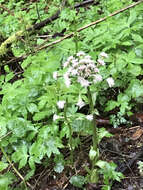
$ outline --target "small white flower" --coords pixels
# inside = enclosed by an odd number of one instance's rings
[[[79,63],[77,59],[73,59],[71,62],[72,62],[72,67],[74,67],[78,66]]]
[[[63,109],[64,108],[64,104],[67,103],[63,100],[61,100],[57,102],[57,105],[59,109]]]
[[[78,68],[78,70],[85,70],[86,66],[84,65],[80,65]]]
[[[54,72],[53,73],[53,77],[56,81],[57,80],[58,74],[58,72],[56,71]]]
[[[88,64],[93,63],[93,61],[89,59],[84,58],[80,60],[79,59],[79,64],[83,64],[84,63]]]
[[[79,99],[76,105],[80,108],[81,108],[85,105],[85,101],[84,103],[79,95]]]
[[[70,74],[73,69],[72,67],[69,67],[67,71],[67,74],[70,75]]]
[[[97,73],[99,73],[99,69],[98,68],[94,68],[94,72]]]
[[[88,87],[90,83],[88,83],[90,82],[81,77],[78,77],[78,82],[82,85],[80,86],[87,87]]]
[[[63,75],[64,79],[64,82],[67,87],[69,87],[71,83],[71,81],[69,77],[69,73],[68,72]]]
[[[63,75],[64,79],[65,80],[69,79],[69,73],[67,72]]]
[[[100,59],[98,59],[97,62],[102,65],[106,65],[105,64],[104,60]]]
[[[94,83],[102,81],[102,76],[100,74],[96,74],[95,76],[94,74]]]
[[[111,77],[107,78],[106,80],[109,86],[110,87],[114,86],[115,83],[114,82],[113,78]]]
[[[72,56],[68,57],[67,62],[71,62],[74,58],[75,57]]]
[[[82,51],[79,52],[75,55],[80,56],[84,56],[86,54]]]
[[[78,71],[75,69],[74,68],[71,72],[72,77],[73,76],[77,75]]]
[[[69,64],[69,62],[67,60],[64,64],[63,62],[63,66],[64,68],[68,66]]]
[[[53,116],[53,121],[55,121],[61,117],[55,114]]]
[[[93,119],[93,115],[87,115],[86,118],[87,120],[92,121]]]
[[[100,55],[102,57],[108,58],[108,56],[105,52],[101,52]]]
[[[69,88],[71,84],[71,80],[68,78],[64,81],[65,83],[65,85]]]
[[[83,58],[91,60],[91,56],[87,55]]]
[[[86,66],[92,69],[95,69],[96,68],[95,64],[89,63],[91,64],[89,64]]]

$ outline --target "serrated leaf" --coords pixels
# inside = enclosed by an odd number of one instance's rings
[[[129,59],[127,60],[131,63],[139,64],[143,64],[143,59],[139,58],[135,58],[131,59]]]
[[[136,76],[140,75],[142,70],[140,66],[138,65],[129,64],[128,67],[128,73],[129,71],[132,75]]]
[[[15,151],[12,155],[12,160],[15,162],[19,162],[19,169],[23,168],[27,163],[28,156],[27,153],[27,147],[24,143],[23,145],[19,146],[16,151],[16,153]]]
[[[134,10],[130,10],[130,15],[128,19],[127,23],[129,26],[135,21],[137,17],[136,12],[136,10],[132,9]]]
[[[107,102],[107,107],[106,105],[105,111],[109,111],[113,109],[118,106],[119,106],[118,102],[112,100]]]
[[[70,183],[75,186],[81,188],[83,188],[81,187],[85,184],[85,180],[84,176],[76,175],[78,176],[72,176],[70,180]]]
[[[5,162],[0,161],[0,172],[7,168],[8,167],[8,163],[3,163]]]
[[[58,173],[60,173],[64,170],[64,166],[62,162],[57,162],[55,168],[54,166],[54,171]]]
[[[42,119],[44,119],[44,118],[49,116],[49,111],[43,111],[36,113],[33,118],[34,121],[38,121]]]
[[[142,41],[143,43],[143,37],[142,39],[141,35],[136,34],[132,34],[132,36],[133,40],[141,43]]]
[[[34,175],[35,171],[36,170],[30,170],[30,172],[29,170],[24,178],[26,180],[28,180]]]
[[[38,112],[39,111],[36,104],[32,103],[28,104],[27,108],[29,112],[33,114],[34,112]]]
[[[129,96],[133,96],[131,97],[136,98],[143,95],[143,86],[140,82],[139,80],[132,80],[127,90],[127,94],[128,92]]]
[[[7,82],[11,80],[14,76],[15,75],[11,72],[12,73],[7,74],[5,78],[6,83]]]
[[[105,128],[99,128],[98,133],[98,142],[100,142],[101,141],[103,137],[112,137],[113,135],[108,132]]]

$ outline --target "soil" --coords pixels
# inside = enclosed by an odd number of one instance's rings
[[[112,190],[143,190],[143,177],[139,170],[138,166],[138,162],[143,160],[143,135],[142,137],[143,132],[143,128],[140,126],[134,126],[130,127],[124,126],[117,128],[116,129],[110,126],[106,127],[109,132],[113,134],[113,138],[104,138],[101,142],[99,146],[100,151],[101,159],[109,162],[113,161],[117,166],[116,170],[122,172],[124,175],[124,179],[120,182],[112,181]],[[75,173],[79,175],[85,176],[87,173],[85,169],[85,165],[90,167],[90,162],[88,158],[88,154],[91,144],[91,136],[87,137],[81,137],[82,143],[79,149],[74,152],[74,164],[72,167],[70,164],[66,166],[63,172],[58,174],[53,171],[53,166],[51,163],[51,167],[45,168],[41,166],[38,168],[35,175],[29,183],[33,186],[34,184],[34,190],[78,190],[82,189],[91,190],[100,190],[103,184],[87,184],[82,188],[78,188],[71,185],[69,181],[70,179]],[[65,152],[64,155],[67,160],[69,159],[69,152]]]

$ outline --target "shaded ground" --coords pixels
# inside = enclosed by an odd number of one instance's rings
[[[104,138],[100,144],[101,159],[108,161],[113,161],[118,165],[117,170],[122,172],[125,177],[121,182],[121,183],[114,181],[112,186],[112,190],[141,190],[143,187],[143,178],[140,173],[138,167],[138,161],[143,161],[143,150],[142,146],[143,142],[142,134],[143,132],[143,128],[139,126],[130,127],[122,126],[122,127],[115,129],[111,127],[107,129],[115,135],[111,138],[105,139]],[[91,143],[91,137],[82,137],[83,146],[79,149],[75,151],[74,160],[75,160],[73,168],[70,165],[65,168],[63,172],[59,174],[55,173],[52,169],[53,166],[51,164],[51,168],[42,168],[42,167],[37,170],[37,174],[33,178],[30,183],[34,184],[34,189],[39,190],[78,190],[82,188],[73,187],[69,182],[71,176],[75,173],[82,176],[86,175],[85,166],[89,166],[88,154]],[[100,190],[102,185],[91,184],[87,184],[84,189],[91,190]],[[65,153],[65,159],[68,158],[68,153]]]

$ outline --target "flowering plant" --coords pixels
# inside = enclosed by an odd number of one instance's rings
[[[100,89],[95,86],[105,80],[109,87],[113,87],[115,83],[114,84],[114,79],[111,77],[103,78],[100,71],[103,66],[106,70],[106,66],[105,59],[109,57],[108,56],[105,52],[101,52],[96,62],[92,60],[91,56],[87,55],[82,51],[79,52],[75,54],[77,55],[68,57],[67,61],[63,63],[63,70],[59,72],[55,72],[53,73],[53,77],[56,81],[57,79],[62,77],[67,88],[67,93],[71,92],[70,91],[70,87],[74,84],[78,84],[78,87],[79,85],[81,89],[84,89],[84,93],[86,97],[86,103],[81,97],[81,93],[75,95],[78,95],[78,101],[74,103],[76,107],[81,108],[85,105],[87,104],[89,105],[89,109],[88,114],[83,116],[84,115],[75,114],[75,117],[74,117],[68,113],[68,106],[70,103],[70,99],[69,101],[67,96],[65,100],[63,95],[61,101],[60,99],[57,103],[57,108],[61,110],[63,109],[64,111],[58,115],[55,113],[53,117],[53,122],[57,120],[62,119],[69,130],[69,144],[71,152],[71,160],[73,163],[73,140],[72,136],[73,132],[72,125],[72,121],[77,117],[81,120],[87,119],[91,124],[92,134],[92,139],[93,145],[90,150],[89,155],[90,159],[92,163],[92,169],[90,173],[90,181],[93,182],[97,182],[98,176],[97,178],[98,172],[96,164],[98,162],[99,158],[99,153],[98,146],[99,142],[104,136],[109,137],[112,135],[103,129],[98,129],[96,125],[96,117],[95,110],[96,104],[94,104],[93,99],[93,93],[91,89],[92,85],[96,91]]]

